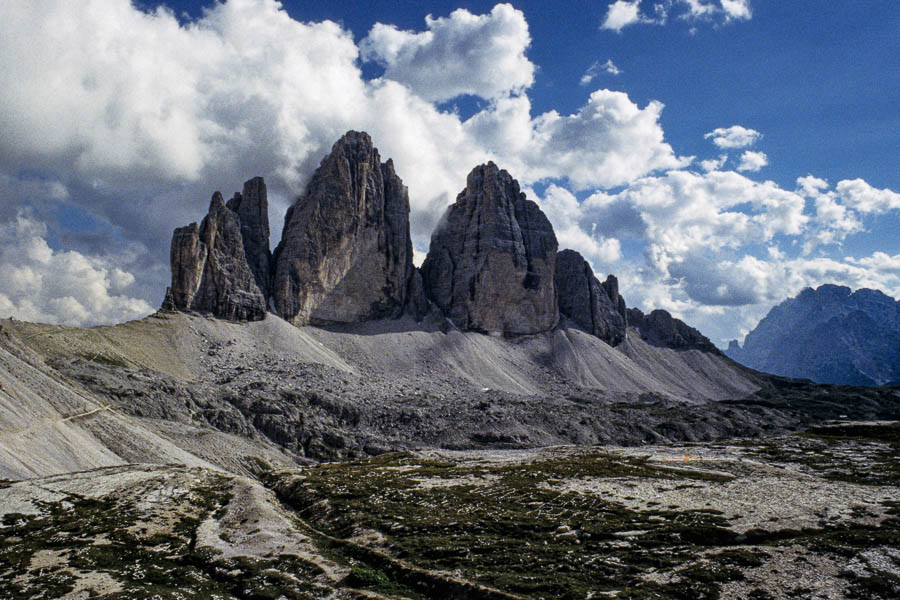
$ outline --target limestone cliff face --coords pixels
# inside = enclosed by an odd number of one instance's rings
[[[622,342],[626,336],[627,325],[625,316],[619,312],[619,305],[624,306],[624,300],[618,293],[618,281],[611,274],[603,284],[596,278],[590,266],[577,251],[566,249],[557,254],[555,276],[560,313],[565,316],[578,327],[600,338],[614,346]]]
[[[709,339],[696,329],[673,317],[669,312],[660,309],[654,310],[646,315],[637,308],[629,308],[628,313],[628,321],[629,325],[637,328],[644,340],[653,345],[675,349],[695,349],[716,354],[722,354]]]
[[[627,313],[627,309],[624,297],[619,294],[618,280],[614,275],[610,274],[605,281],[601,284],[606,292],[612,303],[615,306],[618,313],[627,326],[627,321],[628,317]]]
[[[241,230],[241,223],[237,214],[226,206],[220,193],[216,191],[210,203],[209,212],[198,227],[196,223],[176,229],[173,236],[170,257],[172,273],[172,284],[167,293],[163,309],[200,312],[225,319],[242,321],[263,319],[266,311],[266,299],[256,282],[245,253]]]
[[[262,177],[255,177],[244,183],[243,193],[235,193],[234,197],[228,201],[227,207],[236,213],[239,218],[243,245],[248,264],[253,274],[257,285],[265,297],[269,296],[272,257],[270,247],[270,234],[268,214],[267,189]]]
[[[428,254],[421,270],[413,267],[408,193],[390,160],[383,163],[368,134],[351,130],[336,142],[313,175],[304,194],[288,209],[282,239],[273,255],[270,251],[267,192],[263,178],[252,178],[226,205],[217,191],[201,224],[175,229],[171,249],[172,285],[167,291],[163,309],[199,312],[230,320],[260,320],[269,309],[295,325],[351,323],[413,315],[418,321],[429,314],[462,330],[515,335],[535,334],[553,329],[564,315],[568,324],[583,329],[615,346],[625,340],[628,325],[636,327],[647,342],[673,348],[695,348],[717,352],[707,338],[662,310],[646,314],[627,308],[612,274],[602,284],[582,256],[571,249],[557,253],[558,244],[550,222],[535,203],[527,199],[509,173],[488,162],[470,172],[465,187],[433,233]]]
[[[407,189],[395,172],[392,161],[381,163],[379,154],[368,134],[351,131],[336,142],[313,176],[304,194],[287,212],[282,240],[275,252],[271,293],[274,306],[281,317],[295,324],[353,323],[373,319],[399,317],[407,307],[421,306],[422,298],[411,298],[410,290],[416,291],[409,225],[409,203]]]
[[[535,203],[526,199],[518,184],[509,174],[491,162],[475,168],[468,176],[466,187],[459,195],[432,236],[429,253],[421,269],[426,294],[459,329],[512,334],[530,334],[550,330],[559,320],[554,274],[558,244],[550,223]]]

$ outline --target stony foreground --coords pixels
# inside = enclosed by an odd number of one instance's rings
[[[260,463],[257,480],[203,468],[133,464],[0,485],[0,598],[634,598],[897,598],[900,590],[900,425],[860,425],[816,428],[805,434],[743,442],[630,448],[604,447],[468,452],[435,451],[386,455],[366,460],[279,471]]]

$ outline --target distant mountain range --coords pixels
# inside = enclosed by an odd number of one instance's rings
[[[900,382],[900,302],[876,290],[862,288],[853,293],[849,287],[826,284],[816,289],[806,288],[796,297],[785,301],[773,308],[747,336],[743,348],[734,339],[725,352],[728,357],[754,369],[778,375],[810,379],[816,382],[851,385],[881,385]]]

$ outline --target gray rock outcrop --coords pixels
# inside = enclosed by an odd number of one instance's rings
[[[172,283],[166,294],[163,309],[206,313],[223,319],[243,321],[264,319],[266,310],[266,299],[256,282],[246,256],[242,237],[241,224],[238,214],[226,206],[220,193],[216,192],[212,198],[208,213],[199,226],[195,223],[176,229],[173,236],[170,254]]]
[[[264,296],[268,298],[269,294],[271,275],[271,268],[270,231],[269,227],[267,193],[266,186],[262,177],[255,177],[244,183],[243,193],[235,193],[234,197],[228,201],[227,206],[239,216],[243,246],[248,264],[254,276],[257,285]]]
[[[573,250],[567,249],[557,253],[555,277],[560,313],[565,316],[578,327],[602,339],[614,347],[625,339],[627,326],[626,317],[619,312],[619,305],[624,306],[624,299],[619,295],[617,279],[611,274],[603,284],[595,277],[591,267],[579,253]]]
[[[624,297],[619,294],[618,280],[614,275],[610,274],[602,284],[603,287],[616,309],[618,313],[627,324],[627,309]]]
[[[691,327],[679,319],[674,318],[669,312],[660,309],[654,310],[646,315],[637,308],[628,308],[627,312],[629,325],[638,329],[642,339],[652,345],[680,350],[695,349],[716,354],[722,354],[712,342],[695,328]]]
[[[553,329],[559,319],[554,273],[558,243],[549,221],[536,204],[526,198],[508,172],[490,163],[475,168],[468,176],[466,187],[449,208],[432,236],[428,255],[421,269],[426,294],[459,329],[511,334],[531,334]]]
[[[335,143],[314,174],[304,194],[287,212],[282,240],[275,252],[275,266],[271,292],[274,307],[282,318],[296,325],[309,324],[350,323],[382,318],[396,318],[408,309],[415,314],[425,301],[416,296],[415,268],[412,263],[412,246],[409,230],[409,202],[407,190],[395,172],[392,160],[381,163],[379,154],[367,133],[350,131]]]

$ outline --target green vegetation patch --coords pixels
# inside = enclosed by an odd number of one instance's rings
[[[900,423],[860,424],[849,423],[814,427],[795,437],[745,442],[748,454],[767,461],[801,464],[826,479],[851,483],[882,486],[900,486]]]
[[[135,598],[185,599],[240,598],[264,599],[287,598],[294,600],[324,597],[327,592],[311,581],[322,572],[319,567],[294,556],[274,556],[265,560],[238,559],[226,561],[208,551],[196,549],[197,531],[200,523],[230,502],[229,477],[208,475],[204,483],[192,489],[181,501],[174,525],[168,533],[147,534],[146,514],[132,501],[109,498],[96,499],[70,494],[64,501],[41,503],[42,515],[7,514],[0,525],[0,597],[12,600],[58,598],[73,590],[79,573],[100,572],[109,574],[121,587],[121,591],[104,597],[124,600]],[[36,553],[50,551],[60,557],[59,565],[48,568],[31,568]]]
[[[819,423],[826,420],[841,419],[848,419],[860,421],[891,420],[900,420],[900,390],[894,387],[866,387],[817,384],[810,381],[771,376],[762,382],[762,388],[749,397],[739,400],[726,401],[724,404],[742,408],[757,406],[782,410],[796,415],[805,423]]]
[[[265,475],[264,479],[301,518],[324,537],[322,544],[336,561],[353,567],[344,585],[410,598],[452,598],[421,573],[440,573],[511,594],[516,597],[558,599],[597,597],[677,599],[719,598],[724,584],[749,580],[748,574],[770,560],[769,548],[800,546],[843,564],[874,547],[900,548],[900,502],[887,507],[890,515],[877,526],[856,522],[867,514],[852,515],[849,521],[823,523],[819,529],[765,531],[734,532],[719,510],[682,510],[650,501],[637,510],[597,493],[574,493],[565,481],[615,480],[622,484],[616,497],[627,497],[628,484],[635,479],[652,479],[672,488],[716,484],[732,480],[728,476],[657,466],[644,459],[614,456],[593,449],[541,455],[531,462],[492,462],[435,460],[408,454],[383,455],[369,460],[322,465],[291,473]],[[896,460],[891,434],[880,430],[832,430],[746,443],[743,451],[767,460],[808,461],[812,469],[828,478],[854,477],[871,457]],[[890,598],[881,591],[894,584],[879,573],[866,580],[845,575],[859,597]],[[746,593],[759,600],[773,597],[770,592],[746,582]],[[371,541],[365,547],[348,541],[360,535]],[[419,574],[396,567],[397,561],[419,570]],[[883,486],[891,480],[886,476],[868,482]]]
[[[649,464],[645,459],[617,457],[591,450],[544,458],[533,462],[509,464],[480,463],[460,465],[402,454],[384,455],[370,460],[323,465],[302,470],[298,475],[272,476],[268,483],[315,529],[344,540],[367,530],[377,531],[386,540],[382,548],[395,558],[431,572],[441,572],[520,596],[551,598],[584,598],[590,593],[628,589],[630,593],[662,593],[668,586],[647,582],[643,576],[649,570],[674,569],[697,557],[707,549],[736,543],[736,534],[727,528],[727,521],[713,511],[672,511],[658,507],[640,512],[598,496],[558,491],[556,484],[566,479],[599,478],[653,478],[679,485],[685,480],[728,481],[728,477],[700,472],[676,470]],[[362,555],[348,584],[365,580],[378,589],[374,573],[383,573],[389,582],[398,580]],[[732,579],[731,557],[708,559],[710,571],[722,577],[705,576],[711,595],[720,582]],[[429,597],[439,597],[413,581],[402,582]],[[674,581],[672,589],[686,587]],[[674,593],[658,597],[681,597]]]

